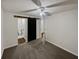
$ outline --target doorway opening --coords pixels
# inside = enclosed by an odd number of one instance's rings
[[[22,39],[20,38],[25,39],[26,42],[29,42],[36,39],[40,37],[40,20],[39,20],[35,18],[17,18],[18,20],[18,32],[17,30],[18,35],[18,39],[20,39]],[[20,40],[18,40],[18,41],[19,41]],[[21,41],[22,41],[23,40],[21,40]]]
[[[36,18],[28,18],[28,42],[29,42],[36,39]]]

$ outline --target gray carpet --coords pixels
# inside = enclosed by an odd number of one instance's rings
[[[52,44],[48,43],[50,42],[45,42],[44,46],[40,40],[34,40],[34,41],[27,43],[22,44],[15,47],[10,48],[6,49],[5,50],[3,54],[2,59],[78,59],[78,57],[74,55],[72,55],[72,54],[61,49]]]

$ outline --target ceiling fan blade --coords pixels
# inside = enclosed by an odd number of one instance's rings
[[[32,0],[37,6],[41,7],[41,4],[40,0]]]
[[[77,3],[77,0],[65,0],[65,1],[55,4],[53,4],[45,7],[48,8],[49,8],[53,7],[66,5],[70,4]]]
[[[20,11],[20,13],[25,13],[28,12],[26,13],[38,10],[36,9],[32,9],[30,10]]]

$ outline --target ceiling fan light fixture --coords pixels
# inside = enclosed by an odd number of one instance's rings
[[[41,11],[40,16],[42,16],[46,15],[43,11],[42,13]]]

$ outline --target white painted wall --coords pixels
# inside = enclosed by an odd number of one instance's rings
[[[78,41],[77,34],[78,36],[77,32],[79,31],[77,29],[78,21],[77,17],[78,18],[77,12],[78,14],[77,9],[76,7],[75,9],[69,10],[62,12],[54,14],[53,15],[48,17],[45,22],[46,22],[45,25],[46,23],[46,27],[45,31],[46,29],[47,41],[48,41],[53,44],[57,45],[59,47],[64,49],[65,50],[70,52],[75,55],[78,55]]]
[[[37,19],[36,24],[36,30],[37,28],[36,33],[36,37],[37,39],[41,37],[40,35],[41,33],[41,20],[39,19]]]
[[[3,10],[1,8],[1,57],[2,55],[4,50],[3,45],[3,38],[4,40],[3,35],[4,31],[3,30]]]
[[[2,22],[2,34],[1,32],[2,36],[2,40],[1,38],[2,42],[1,40],[2,44],[1,47],[2,45],[2,49],[3,49],[17,45],[17,22],[16,18],[14,18],[12,13],[9,13],[2,10],[1,12],[3,13],[2,16],[2,20],[1,18]]]

